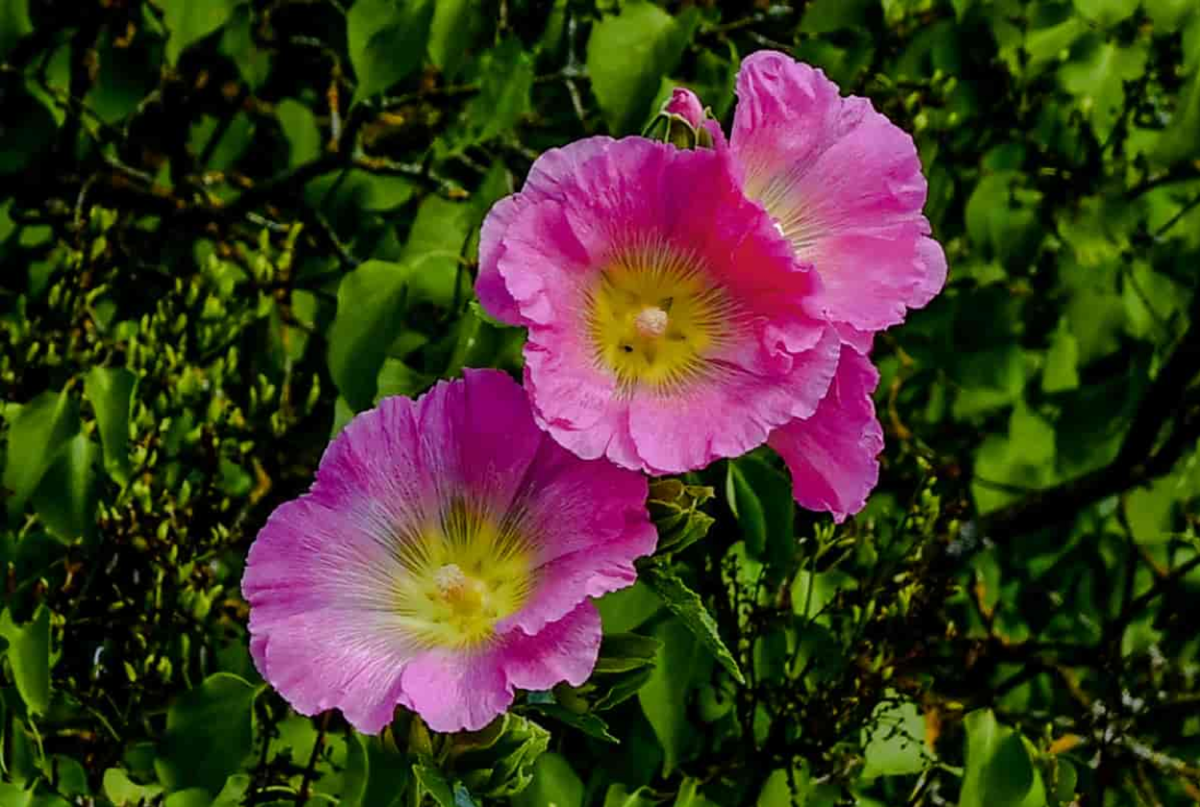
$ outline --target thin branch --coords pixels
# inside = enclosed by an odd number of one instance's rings
[[[315,775],[316,765],[323,747],[330,717],[332,712],[327,710],[321,717],[317,735],[314,741],[313,748],[302,776],[301,784],[297,793],[295,804],[300,807],[306,803],[309,797],[310,787]]]

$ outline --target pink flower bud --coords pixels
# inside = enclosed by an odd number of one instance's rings
[[[699,129],[705,119],[705,112],[698,97],[690,90],[682,87],[678,87],[673,90],[671,97],[663,106],[663,113],[677,115],[685,120],[694,128]]]

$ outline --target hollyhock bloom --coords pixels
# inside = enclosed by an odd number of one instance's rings
[[[592,137],[543,154],[534,165],[522,191],[497,203],[483,225],[477,293],[484,308],[501,321],[527,327],[525,379],[537,422],[559,442],[583,458],[606,457],[621,466],[661,474],[700,468],[716,458],[737,456],[764,443],[771,431],[795,419],[812,417],[829,388],[839,353],[839,339],[811,302],[821,290],[815,274],[797,260],[768,213],[742,194],[724,151],[708,149],[684,150],[642,138]]]
[[[945,256],[922,212],[928,188],[912,138],[875,110],[867,98],[843,96],[823,72],[775,51],[759,51],[744,59],[736,81],[738,101],[728,146],[746,195],[762,205],[791,244],[798,259],[822,279],[822,291],[808,302],[810,310],[837,323],[842,336],[864,353],[870,346],[870,334],[903,321],[907,309],[923,307],[943,288],[947,269]],[[677,110],[695,112],[701,101],[684,98],[691,91],[677,90],[681,97],[671,99]]]
[[[374,734],[390,721],[397,703],[418,713],[436,731],[482,728],[511,704],[515,688],[545,690],[562,681],[581,685],[595,665],[601,634],[599,615],[589,599],[633,583],[635,558],[652,552],[657,538],[644,505],[648,486],[643,476],[605,463],[584,461],[558,446],[535,425],[525,392],[502,372],[467,370],[462,381],[444,382],[416,401],[395,396],[353,419],[326,449],[310,492],[276,509],[252,546],[241,588],[250,606],[251,651],[258,670],[302,715],[337,707],[358,730]]]
[[[700,100],[685,88],[674,91],[669,110],[713,134],[717,150],[728,150],[745,194],[760,204],[792,246],[796,259],[822,280],[819,291],[804,301],[809,312],[832,321],[844,343],[835,381],[813,418],[797,418],[771,433],[768,441],[784,458],[792,472],[796,501],[808,508],[832,511],[838,521],[861,508],[878,475],[877,455],[882,450],[882,432],[870,397],[879,380],[867,357],[875,332],[903,321],[907,309],[923,307],[941,290],[947,273],[943,248],[930,237],[930,225],[922,214],[927,188],[912,138],[873,109],[869,99],[840,96],[837,86],[820,71],[778,52],[760,51],[744,59],[737,81],[738,100],[730,141],[724,141],[714,121],[705,119]]]

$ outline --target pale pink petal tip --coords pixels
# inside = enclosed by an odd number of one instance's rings
[[[912,137],[874,109],[869,99],[840,95],[837,86],[821,71],[775,51],[760,51],[744,59],[737,80],[738,98],[730,144],[746,193],[761,204],[779,224],[801,261],[811,264],[823,282],[823,291],[812,307],[815,314],[866,331],[878,331],[903,321],[907,309],[925,306],[942,288],[947,273],[944,252],[930,236],[930,225],[922,213],[927,187]]]
[[[397,704],[414,709],[437,731],[479,730],[508,707],[517,688],[547,689],[561,681],[582,684],[595,664],[601,627],[589,598],[629,585],[635,578],[633,560],[654,550],[656,535],[645,508],[647,481],[638,474],[601,462],[584,461],[557,445],[536,426],[525,391],[502,372],[467,370],[462,380],[441,383],[417,401],[394,397],[353,419],[325,451],[312,490],[274,511],[251,548],[241,589],[250,606],[251,652],[258,671],[303,715],[338,708],[359,731],[376,733],[391,720]]]
[[[839,523],[864,507],[868,496],[878,480],[879,466],[877,458],[883,447],[883,433],[875,414],[872,394],[878,383],[879,375],[868,359],[847,346],[843,346],[837,372],[828,394],[811,418],[794,420],[771,433],[768,444],[783,457],[792,475],[794,496],[799,505],[812,510],[831,512]]]
[[[796,259],[770,216],[741,192],[727,149],[682,149],[636,137],[616,141],[594,137],[548,153],[536,162],[518,203],[505,209],[503,232],[487,251],[521,325],[527,326],[525,377],[537,422],[560,443],[584,459],[604,457],[621,466],[662,475],[700,468],[717,458],[737,456],[765,442],[770,431],[797,417],[810,417],[828,388],[837,360],[838,336],[817,312],[820,284],[814,273]]]

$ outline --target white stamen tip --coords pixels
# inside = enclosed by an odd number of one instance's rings
[[[666,332],[669,319],[667,312],[657,306],[648,306],[640,311],[635,318],[635,326],[639,334],[645,337],[659,337]]]
[[[439,568],[434,576],[434,580],[442,596],[448,596],[463,591],[467,584],[468,578],[457,564],[451,563]]]

